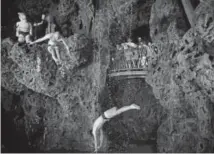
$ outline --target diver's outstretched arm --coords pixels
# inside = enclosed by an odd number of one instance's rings
[[[47,40],[51,38],[52,34],[49,34],[45,35],[45,36],[41,38],[36,40],[36,41],[31,42],[30,44],[34,44]]]
[[[97,139],[96,130],[94,131],[93,129],[93,133],[94,141],[95,151],[93,152],[97,152],[98,148],[97,143]]]
[[[96,149],[100,149],[103,143],[103,138],[104,138],[103,134],[103,130],[101,128],[100,131],[100,144],[98,148]]]

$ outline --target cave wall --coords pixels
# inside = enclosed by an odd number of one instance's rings
[[[135,101],[140,102],[142,109],[137,117],[135,113],[125,114],[118,117],[104,128],[106,132],[102,151],[126,151],[127,145],[132,140],[141,140],[153,138],[152,130],[158,129],[156,137],[159,152],[213,152],[213,106],[214,98],[213,93],[214,89],[213,74],[213,3],[208,1],[201,2],[195,9],[196,19],[196,26],[191,28],[186,17],[180,1],[168,0],[147,1],[141,0],[94,1],[81,0],[75,2],[71,0],[48,1],[16,0],[10,9],[24,11],[28,16],[30,21],[39,20],[42,12],[52,14],[59,29],[65,37],[66,42],[71,46],[77,43],[77,49],[71,52],[73,56],[69,57],[64,53],[65,49],[61,48],[61,55],[64,62],[60,68],[56,65],[47,51],[47,44],[41,44],[30,47],[30,52],[26,53],[26,48],[21,48],[10,38],[2,40],[1,64],[2,86],[9,92],[19,95],[23,93],[21,107],[24,111],[24,115],[19,123],[27,137],[29,146],[44,151],[60,150],[64,149],[68,151],[93,151],[93,139],[90,133],[93,122],[103,111],[115,105],[126,105]],[[114,98],[112,103],[109,99],[108,88],[106,81],[108,67],[111,53],[115,52],[115,46],[125,41],[128,37],[143,36],[135,32],[140,27],[150,30],[150,38],[147,35],[144,39],[152,40],[159,49],[157,54],[149,65],[149,73],[146,81],[151,87],[156,99],[152,98],[144,102],[144,92],[152,96],[150,88],[141,88],[147,85],[140,81],[130,81],[133,86],[129,87],[126,81],[120,82],[115,93],[122,97]],[[3,25],[14,25],[18,18],[14,14],[10,14],[11,20]],[[4,107],[9,111],[12,104],[9,99],[2,102]],[[41,73],[36,71],[38,57],[42,63]],[[8,26],[9,30],[4,33],[13,37],[14,27]],[[135,96],[130,96],[130,90],[140,92]],[[159,119],[161,114],[166,115],[166,119]],[[160,104],[164,112],[159,113]],[[73,33],[78,37],[77,42],[74,38]],[[114,136],[119,136],[116,143]],[[146,107],[141,103],[148,103]],[[134,32],[130,36],[130,30]],[[3,92],[5,96],[9,94]],[[115,125],[117,129],[112,129]],[[4,38],[10,36],[4,35]]]
[[[150,21],[150,31],[151,37],[159,50],[154,61],[150,63],[151,69],[146,80],[153,88],[153,91],[157,99],[159,99],[161,105],[168,110],[168,117],[166,121],[162,123],[158,129],[158,136],[157,143],[159,152],[213,152],[213,132],[214,128],[213,117],[213,74],[213,61],[212,52],[208,49],[213,46],[213,39],[209,38],[209,33],[213,33],[213,5],[211,1],[199,4],[195,10],[196,18],[196,25],[188,30],[184,27],[178,27],[180,15],[178,12],[182,12],[182,11],[177,2],[178,1],[157,1],[153,4]],[[205,20],[205,14],[209,15],[212,19],[209,22]],[[167,20],[163,25],[161,20]],[[207,28],[202,25],[207,23]]]
[[[24,131],[28,137],[29,146],[34,147],[42,151],[60,150],[63,149],[70,151],[93,151],[93,138],[90,132],[92,128],[93,121],[101,114],[102,98],[101,94],[104,90],[106,85],[106,71],[108,67],[110,59],[110,52],[114,52],[114,47],[117,43],[121,43],[127,39],[129,32],[130,18],[130,4],[136,4],[136,0],[126,2],[125,0],[100,2],[95,4],[90,1],[83,0],[75,2],[70,0],[56,1],[42,1],[22,0],[13,2],[18,6],[17,10],[22,11],[26,13],[30,21],[38,21],[42,13],[49,13],[53,15],[59,30],[66,36],[65,40],[71,48],[74,43],[78,47],[71,52],[71,56],[66,55],[65,49],[60,45],[60,53],[64,63],[60,67],[55,64],[47,50],[47,44],[43,43],[29,47],[19,47],[12,37],[2,40],[2,77],[2,87],[14,94],[24,93],[21,106],[24,112],[24,116],[20,118],[24,120]],[[41,58],[41,71],[37,72],[37,60]],[[108,138],[106,137],[106,141],[102,149],[104,152],[108,147]],[[17,20],[17,15],[10,24],[15,24],[14,19]],[[75,40],[74,35],[78,38]]]
[[[79,46],[79,52],[74,54],[71,60],[64,55],[67,59],[64,60],[65,64],[61,67],[57,67],[46,50],[46,46],[45,44],[33,46],[27,54],[26,49],[18,46],[9,39],[2,42],[2,46],[6,46],[4,50],[2,56],[5,60],[5,65],[2,65],[2,78],[2,86],[9,91],[18,94],[24,91],[27,98],[23,99],[22,107],[26,116],[22,117],[25,118],[24,124],[26,133],[31,146],[39,149],[43,151],[47,151],[55,149],[79,150],[89,151],[93,149],[92,141],[93,139],[90,133],[93,121],[96,117],[96,108],[100,107],[96,105],[99,91],[98,86],[102,84],[98,81],[100,76],[94,72],[99,72],[99,65],[100,61],[93,62],[86,56],[87,60],[85,60],[85,55],[93,53],[86,50],[84,46]],[[37,56],[41,57],[42,64],[42,70],[39,72],[36,71],[37,61]],[[46,142],[43,142],[44,128],[47,128],[48,136],[47,134]],[[87,42],[83,39],[81,45]],[[47,114],[37,112],[42,112],[43,109]],[[66,40],[71,42],[73,38]],[[87,148],[82,149],[82,145]],[[62,68],[64,72],[64,76],[62,73]],[[86,48],[90,50],[90,46]],[[84,52],[84,56],[80,55]],[[77,40],[81,41],[81,38]]]

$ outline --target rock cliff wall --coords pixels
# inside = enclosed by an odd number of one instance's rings
[[[151,62],[151,69],[147,79],[147,81],[153,88],[154,95],[160,100],[161,105],[168,110],[168,117],[166,121],[161,124],[158,130],[158,152],[213,152],[213,135],[214,125],[213,120],[214,94],[213,90],[214,84],[213,76],[214,70],[213,51],[209,50],[213,47],[213,37],[209,34],[213,34],[213,6],[212,1],[201,2],[195,9],[196,19],[195,27],[187,29],[184,27],[180,27],[179,13],[180,11],[179,3],[170,0],[168,1],[157,1],[153,4],[150,21],[150,32],[152,40],[157,44],[159,51],[156,57],[156,61]]]

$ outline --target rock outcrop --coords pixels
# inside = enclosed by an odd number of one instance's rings
[[[77,36],[78,41],[74,42],[72,37],[66,39],[71,51],[70,58],[66,53],[62,46],[60,47],[61,55],[63,62],[61,66],[56,65],[47,51],[47,45],[45,44],[36,45],[31,47],[23,46],[19,46],[7,39],[2,42],[2,57],[3,61],[2,70],[3,82],[2,86],[6,89],[17,94],[23,92],[24,94],[21,105],[24,110],[25,129],[30,145],[33,146],[42,151],[46,151],[56,149],[91,151],[93,147],[92,142],[92,137],[90,133],[91,128],[96,112],[96,104],[99,92],[98,85],[99,76],[95,73],[99,71],[97,66],[97,62],[93,62],[93,55],[90,42],[83,35]],[[41,71],[37,72],[37,57],[41,58]],[[76,48],[72,49],[75,42]],[[81,149],[83,145],[86,149]],[[56,136],[57,133],[60,136]]]
[[[207,19],[200,16],[202,15],[209,16],[212,20],[214,16],[211,10],[213,8],[211,4],[206,5],[211,2],[200,3],[195,11],[197,19],[195,27],[190,28],[189,30],[178,26],[179,22],[179,17],[178,4],[176,1],[156,1],[152,8],[150,23],[151,32],[150,30],[152,40],[157,44],[159,51],[155,61],[151,63],[151,69],[148,76],[147,81],[153,88],[153,91],[157,99],[159,99],[162,106],[168,110],[168,117],[166,121],[161,124],[158,130],[158,138],[157,140],[159,152],[213,152],[213,135],[214,122],[213,124],[214,90],[214,80],[213,76],[214,72],[213,57],[209,50],[213,44],[213,40],[210,36],[213,32],[213,20],[205,21]],[[164,20],[164,27],[160,20]],[[165,6],[159,8],[156,6]],[[207,24],[206,28],[203,24]],[[205,9],[201,9],[202,6]]]

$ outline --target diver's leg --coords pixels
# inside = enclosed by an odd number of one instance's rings
[[[37,72],[40,72],[41,70],[41,59],[37,54],[37,67],[36,68]]]
[[[53,47],[49,46],[48,49],[49,53],[51,54],[53,59],[56,63],[57,64],[58,64],[58,60],[55,55],[54,52],[54,51]]]
[[[118,115],[129,110],[135,109],[139,110],[140,108],[141,107],[135,104],[132,104],[128,106],[125,106],[115,111],[117,112],[114,114]]]
[[[54,47],[58,61],[61,62],[61,59],[59,51],[59,47],[57,46]]]

